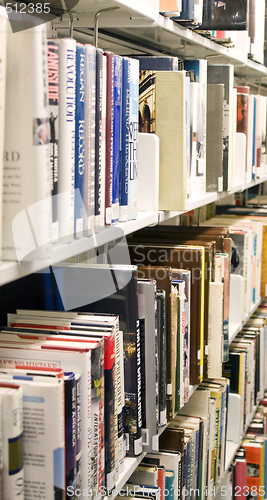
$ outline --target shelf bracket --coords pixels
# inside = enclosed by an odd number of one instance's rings
[[[111,7],[99,10],[95,15],[94,20],[94,45],[97,49],[98,43],[98,22],[100,15],[104,13],[105,12],[111,11],[117,9],[119,9],[119,6],[113,6],[115,7]]]

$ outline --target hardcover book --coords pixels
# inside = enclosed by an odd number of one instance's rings
[[[113,113],[113,159],[112,182],[112,209],[111,222],[115,223],[119,221],[119,193],[120,171],[120,151],[121,129],[121,115],[122,93],[122,57],[118,55],[114,55],[114,90]]]
[[[72,242],[74,235],[74,196],[75,148],[75,124],[76,102],[76,41],[73,39],[58,39],[59,47],[59,99],[60,103],[59,110],[59,146],[58,199],[59,235],[60,241],[65,242]]]
[[[207,84],[207,139],[206,188],[207,191],[216,191],[221,192],[223,189],[223,114],[224,92],[224,84]]]
[[[58,191],[58,178],[59,158],[59,154],[58,150],[59,146],[58,142],[59,136],[59,56],[59,46],[56,40],[47,40],[47,61],[48,83],[49,128],[50,146],[50,159],[51,181],[52,211],[52,241],[57,241],[59,236],[58,217],[57,197]]]
[[[39,25],[17,33],[8,35],[7,54],[6,118],[5,123],[4,155],[3,228],[2,237],[3,259],[13,260],[17,261],[49,258],[51,251],[51,224],[52,220],[51,201],[51,180],[49,158],[49,132],[47,90],[47,67],[46,34],[45,25]]]
[[[233,87],[234,69],[232,65],[217,64],[208,66],[207,78],[208,84],[224,84],[224,89],[223,122],[224,126],[223,135],[223,190],[226,191],[230,189],[232,185],[232,153],[233,149],[232,140],[232,127],[233,105]]]
[[[86,60],[85,47],[81,44],[77,43],[76,48],[76,93],[75,134],[75,169],[74,186],[75,190],[74,195],[74,234],[76,238],[82,237],[86,228],[86,214],[83,193],[85,192],[86,168],[86,160],[85,153],[86,139],[85,116],[85,72]]]
[[[186,89],[185,85],[186,81],[186,76],[184,71],[159,71],[155,72],[151,71],[141,71],[139,82],[139,132],[153,132],[158,135],[160,142],[159,205],[159,210],[178,210],[184,208],[184,202],[188,196],[187,173],[186,123],[186,99],[185,95]],[[179,155],[176,154],[179,149]]]
[[[84,185],[84,189],[83,198],[87,214],[87,234],[90,235],[92,233],[94,225],[95,201],[95,157],[96,113],[96,48],[89,44],[85,44],[86,64],[85,69],[86,73],[85,106],[86,140],[86,168],[85,173],[86,179]]]
[[[201,30],[247,30],[248,26],[248,0],[233,0],[217,2],[210,0],[203,0],[203,21],[200,27]]]
[[[106,118],[106,160],[105,183],[105,225],[111,224],[112,198],[112,183],[113,161],[113,122],[114,100],[114,54],[111,52],[104,52],[107,60],[107,90],[106,103],[107,107]]]

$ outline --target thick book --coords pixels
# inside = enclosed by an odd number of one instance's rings
[[[112,203],[111,222],[115,223],[119,221],[119,193],[120,171],[120,152],[121,130],[121,115],[122,93],[122,57],[118,55],[114,55],[114,89],[113,112],[113,158],[112,181]]]
[[[47,497],[51,497],[58,498],[63,500],[66,492],[65,487],[65,464],[64,447],[65,443],[64,428],[64,380],[56,378],[47,378],[37,381],[14,376],[12,380],[8,380],[9,384],[20,385],[23,393],[23,441],[24,463],[24,490],[25,498],[29,497],[34,490],[36,495],[43,494]],[[1,384],[5,383],[5,379],[0,377]]]
[[[24,498],[24,481],[25,477],[24,458],[24,452],[25,454],[23,439],[23,416],[23,391],[19,384],[14,385],[1,380],[0,385],[0,403],[1,425],[1,495],[5,498],[13,499]]]
[[[233,148],[232,141],[233,143],[232,128],[233,106],[233,96],[234,74],[234,69],[233,65],[227,64],[208,65],[207,80],[209,84],[224,84],[224,90],[223,121],[224,125],[223,136],[223,191],[229,190],[232,186],[233,179],[232,178],[232,154]]]
[[[224,92],[224,84],[207,84],[207,132],[206,181],[206,190],[209,191],[221,192],[223,188],[223,114]]]
[[[57,241],[59,236],[58,219],[58,209],[57,205],[58,183],[59,153],[58,151],[59,145],[58,141],[59,137],[59,61],[59,46],[56,40],[47,40],[47,62],[48,84],[48,97],[49,127],[50,149],[50,161],[51,183],[52,209],[52,241]]]
[[[140,327],[141,345],[141,363],[142,383],[142,424],[143,450],[149,452],[158,451],[158,435],[159,415],[158,392],[159,394],[158,381],[158,343],[156,325],[156,280],[138,280],[138,303]]]
[[[7,54],[7,64],[6,109],[4,151],[3,229],[3,259],[13,260],[17,261],[49,258],[50,254],[51,228],[52,217],[51,208],[51,184],[49,158],[49,134],[47,88],[47,71],[46,32],[45,25],[40,25],[18,33],[8,35]]]
[[[139,111],[140,115],[139,128],[139,132],[154,132],[159,137],[160,143],[159,204],[160,210],[178,210],[184,208],[184,203],[187,198],[188,191],[187,178],[187,159],[186,136],[186,76],[185,71],[141,71],[139,82]]]
[[[76,101],[75,124],[75,161],[74,184],[74,236],[78,238],[83,236],[85,231],[87,222],[86,217],[87,216],[83,196],[85,191],[86,171],[86,156],[85,151],[86,143],[85,106],[85,93],[86,61],[85,46],[77,42],[76,47],[76,93],[75,97]]]
[[[7,16],[3,7],[0,11],[0,60],[0,116],[0,150],[3,151],[4,149],[4,139],[5,117],[5,107],[6,85],[6,79],[7,57],[7,36],[6,32],[7,22]],[[0,160],[0,174],[3,179],[3,155]],[[1,222],[1,234],[2,232],[2,207],[3,203],[1,194],[0,206],[1,206],[0,218]]]
[[[76,40],[67,38],[58,40],[59,46],[59,98],[60,102],[59,113],[59,160],[58,183],[58,206],[59,228],[59,239],[63,242],[72,242],[74,235],[74,186],[75,156],[75,121],[76,99]]]
[[[86,141],[86,169],[85,171],[86,179],[84,183],[84,187],[83,198],[85,207],[87,214],[87,234],[90,235],[92,233],[94,225],[95,199],[95,145],[96,123],[96,48],[89,44],[85,45],[86,62],[85,69],[86,73],[85,104]]]

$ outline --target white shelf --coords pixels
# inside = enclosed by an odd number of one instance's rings
[[[108,9],[114,9],[102,13],[99,17],[99,26],[103,28],[112,27],[118,27],[122,26],[126,27],[153,26],[158,23],[159,15],[159,0],[135,0],[134,2],[130,2],[127,0],[79,0],[75,6],[70,10],[74,14],[75,26],[81,25],[93,27],[95,14],[101,10]],[[55,25],[60,23],[62,25],[60,17],[53,22]],[[63,16],[63,21],[69,17]],[[78,23],[77,19],[79,19],[80,23]]]
[[[230,324],[229,335],[229,345],[233,341],[236,336],[241,330],[246,323],[250,318],[256,310],[260,304],[262,299],[260,297],[255,304],[254,304],[249,313],[247,313],[245,320],[242,321],[242,323],[236,323]]]

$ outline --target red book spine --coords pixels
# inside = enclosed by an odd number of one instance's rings
[[[246,485],[247,463],[245,459],[240,460],[236,459],[236,461],[234,471],[234,498],[237,497],[241,500],[246,498]]]
[[[158,486],[160,489],[160,500],[165,500],[165,482],[166,470],[164,466],[158,466]]]
[[[112,183],[113,161],[113,107],[114,85],[113,86],[114,78],[114,54],[111,52],[105,52],[107,59],[107,87],[106,130],[106,161],[105,184],[105,225],[111,224],[112,195]]]

